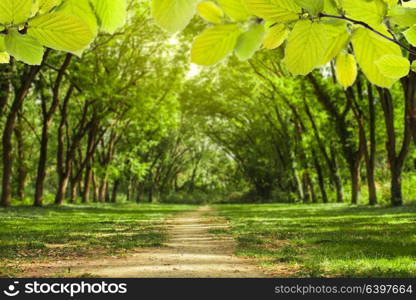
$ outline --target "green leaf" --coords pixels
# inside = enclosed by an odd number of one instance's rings
[[[289,71],[295,75],[306,75],[321,64],[323,57],[328,46],[327,41],[327,36],[325,31],[325,27],[322,23],[314,22],[307,20],[303,20],[296,23],[296,24],[289,36],[287,45],[285,51],[285,56],[284,61]]]
[[[0,52],[0,64],[6,64],[10,62],[10,55],[6,52]]]
[[[325,29],[327,40],[327,48],[320,65],[324,65],[328,63],[342,51],[347,46],[350,39],[350,35],[347,29],[346,23],[342,21],[338,21],[334,22],[325,22]]]
[[[112,34],[113,33],[124,24],[126,18],[127,10],[127,4],[126,0],[91,0],[92,3],[99,20],[100,29],[105,32]]]
[[[192,62],[201,65],[206,65],[204,66],[215,64],[227,56],[235,48],[239,36],[241,32],[238,26],[234,24],[229,24],[225,25],[220,25],[207,29],[199,36],[195,40],[192,46],[191,55]]]
[[[220,24],[224,15],[224,13],[220,7],[219,7],[214,3],[210,1],[204,1],[206,2],[201,2],[197,7],[198,12],[201,17],[207,21],[216,24]]]
[[[238,58],[243,61],[248,59],[252,57],[256,51],[260,49],[265,33],[264,26],[260,24],[256,24],[251,28],[247,31],[240,35],[237,44],[235,51]]]
[[[225,12],[232,20],[237,21],[243,21],[247,20],[250,15],[245,4],[244,0],[217,0],[220,5]]]
[[[152,14],[155,20],[159,26],[172,33],[183,30],[187,26],[194,15],[195,14],[196,2],[195,0],[152,0]]]
[[[10,59],[10,55],[6,52],[5,40],[5,36],[0,36],[0,63],[4,64],[5,63],[9,63]]]
[[[4,35],[0,35],[0,52],[2,52],[6,50],[5,45],[5,37]]]
[[[91,7],[89,0],[66,0],[60,7],[58,11],[63,12],[70,15],[75,16],[81,19],[88,24],[91,31],[94,36],[96,36],[98,32],[98,28],[97,21],[96,17]]]
[[[339,83],[345,88],[347,88],[353,85],[357,77],[357,66],[355,58],[352,54],[342,53],[337,56],[336,61],[336,77]]]
[[[366,23],[370,25],[380,25],[387,12],[387,7],[385,3],[381,0],[341,0],[342,7],[345,11],[347,16],[355,20],[361,21]]]
[[[50,12],[52,9],[59,5],[62,1],[63,0],[39,0],[37,1],[39,13],[43,14],[46,13]]]
[[[85,48],[93,40],[94,36],[87,24],[79,18],[75,16],[71,16],[61,12],[57,12],[44,15],[41,15],[31,20],[28,26],[28,35],[32,36],[43,45],[53,49],[71,52],[77,51]]]
[[[325,12],[329,14],[337,15],[339,13],[338,10],[336,0],[324,0],[324,12]]]
[[[414,72],[416,72],[416,61],[413,61],[411,65],[411,70]]]
[[[40,65],[43,58],[43,54],[44,50],[42,46],[37,40],[30,36],[21,34],[15,29],[10,29],[8,33],[5,38],[5,44],[7,52],[11,55],[17,60],[25,63],[31,65]]]
[[[383,74],[376,65],[376,61],[385,55],[394,55],[401,56],[401,50],[399,46],[381,37],[375,33],[364,28],[357,28],[352,36],[352,42],[357,60],[363,72],[372,83],[381,87],[390,88],[396,81],[396,80]],[[386,31],[382,33],[388,34]]]
[[[324,10],[324,0],[295,0],[296,3],[301,7],[308,11],[310,14],[315,15],[316,15]]]
[[[300,7],[292,0],[245,0],[249,12],[256,16],[264,19],[268,21],[281,22],[288,22],[293,21],[298,19],[301,12]]]
[[[410,70],[410,64],[409,60],[400,55],[385,55],[378,59],[375,63],[380,72],[385,76],[391,78],[395,79],[399,79],[408,75]]]
[[[284,24],[276,24],[267,31],[263,42],[263,47],[270,50],[275,49],[281,46],[288,36],[290,31],[288,30]]]
[[[413,46],[416,46],[416,26],[412,26],[412,27],[403,32],[403,34],[408,42]]]
[[[390,21],[395,24],[402,26],[411,26],[415,24],[416,24],[416,9],[414,8],[409,8],[398,6],[396,6],[390,10],[388,16],[389,14]]]
[[[0,24],[20,24],[28,20],[30,16],[33,3],[33,0],[0,0]]]

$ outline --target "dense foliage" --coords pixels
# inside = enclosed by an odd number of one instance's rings
[[[416,16],[414,2],[363,0],[288,1],[284,0],[223,0],[219,1],[173,0],[134,1],[84,0],[41,1],[2,1],[0,19],[0,56],[3,63],[0,67],[0,120],[2,131],[2,206],[30,202],[39,207],[46,203],[138,201],[200,202],[259,201],[302,202],[343,202],[376,204],[381,201],[397,205],[413,200],[411,185],[415,175],[413,139],[416,143],[416,73],[411,69],[416,51],[413,47]]]

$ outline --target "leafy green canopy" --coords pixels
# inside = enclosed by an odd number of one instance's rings
[[[196,12],[211,25],[194,40],[191,54],[192,62],[201,65],[211,65],[217,63],[233,52],[242,60],[249,59],[254,53],[262,48],[271,50],[285,45],[285,56],[283,61],[290,72],[295,75],[306,75],[316,68],[325,65],[335,59],[336,73],[339,81],[346,89],[355,82],[357,75],[357,62],[370,81],[381,87],[390,87],[401,78],[408,75],[411,68],[411,62],[402,52],[416,53],[411,47],[416,46],[416,3],[393,0],[219,0],[215,1],[183,0],[153,0],[153,16],[158,24],[171,32],[179,31],[185,28]]]
[[[99,29],[105,32],[112,33],[123,24],[126,13],[126,0],[0,0],[0,63],[8,63],[11,55],[18,60],[31,65],[38,65],[42,62],[44,47],[80,55],[83,51],[95,38]]]

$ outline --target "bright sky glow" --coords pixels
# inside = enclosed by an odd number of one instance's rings
[[[196,76],[201,72],[201,68],[197,65],[192,63],[190,66],[189,70],[186,76],[186,78],[190,79]]]

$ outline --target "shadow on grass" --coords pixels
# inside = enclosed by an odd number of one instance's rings
[[[275,265],[283,262],[302,267],[297,275],[316,277],[326,276],[353,277],[416,277],[416,207],[410,206],[397,208],[375,207],[355,207],[334,204],[324,205],[295,205],[267,204],[265,205],[223,205],[219,207],[221,214],[232,222],[233,232],[239,243],[238,254],[259,257],[263,260]]]
[[[0,276],[11,273],[6,271],[14,266],[4,267],[1,263],[5,264],[16,261],[23,262],[35,259],[57,259],[95,255],[110,254],[120,251],[143,247],[161,246],[166,239],[166,232],[159,226],[167,216],[194,208],[192,206],[178,205],[132,204],[119,204],[115,205],[101,204],[85,205],[49,206],[42,208],[36,208],[21,206],[0,209],[0,262]]]

